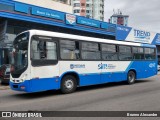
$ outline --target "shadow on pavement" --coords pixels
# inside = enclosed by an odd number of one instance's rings
[[[91,90],[98,89],[107,88],[120,86],[124,86],[128,85],[126,81],[122,81],[124,82],[115,82],[102,84],[98,85],[86,86],[77,88],[77,91],[76,92],[86,91]],[[137,84],[148,82],[152,82],[152,80],[138,80],[132,85]]]

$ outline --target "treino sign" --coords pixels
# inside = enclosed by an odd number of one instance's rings
[[[139,39],[148,39],[149,41],[150,38],[150,34],[151,36],[150,32],[142,31],[143,30],[138,30],[134,29],[134,36],[136,40],[136,38]]]
[[[160,44],[160,34],[158,33],[151,32],[143,30],[133,28],[129,27],[121,26],[122,25],[117,25],[116,34],[116,39],[118,40],[122,40],[134,42],[146,43],[153,44]]]
[[[151,43],[151,32],[146,31],[142,30],[133,29],[134,35],[134,41],[137,42],[147,43]],[[133,36],[131,35],[129,35],[128,38],[129,39]],[[132,32],[132,31],[131,30],[131,32]]]

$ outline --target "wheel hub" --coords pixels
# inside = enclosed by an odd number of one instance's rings
[[[73,81],[72,80],[68,80],[65,82],[65,86],[68,90],[69,89],[73,88]]]
[[[132,82],[134,81],[134,76],[133,75],[129,75],[129,79],[131,83]]]

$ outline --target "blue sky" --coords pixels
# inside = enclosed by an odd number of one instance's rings
[[[128,15],[129,15],[129,26],[140,29],[148,30],[149,31],[156,32],[160,33],[160,0],[105,0],[105,21],[109,21],[108,20],[113,13],[113,10],[114,8],[116,12],[119,8],[121,10],[123,14]]]

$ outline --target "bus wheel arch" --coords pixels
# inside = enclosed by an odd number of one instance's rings
[[[63,75],[61,81],[61,92],[65,94],[74,92],[79,84],[79,76],[75,73],[67,73]]]
[[[128,71],[127,76],[127,83],[130,84],[130,85],[135,83],[136,77],[137,75],[136,70],[132,69]]]

